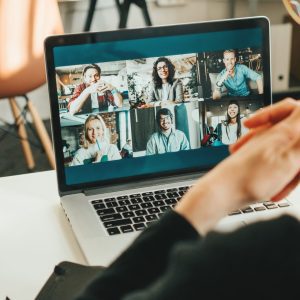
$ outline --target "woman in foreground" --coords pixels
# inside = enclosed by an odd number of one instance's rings
[[[230,146],[231,155],[206,175],[198,180],[177,205],[174,210],[167,213],[155,224],[146,229],[122,255],[95,279],[77,299],[156,299],[227,299],[231,298],[274,299],[287,299],[290,293],[294,293],[293,299],[299,299],[300,291],[298,287],[300,275],[300,222],[293,217],[284,216],[274,220],[255,223],[226,234],[218,233],[212,231],[218,221],[232,211],[262,199],[276,201],[285,197],[299,183],[300,159],[300,102],[288,99],[262,110],[243,123],[251,130],[235,144]]]

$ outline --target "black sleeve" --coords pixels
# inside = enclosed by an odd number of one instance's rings
[[[143,289],[128,294],[123,300],[151,300],[186,299],[190,300],[209,299],[300,299],[299,281],[300,275],[300,222],[292,217],[285,216],[278,219],[251,224],[231,233],[210,233],[203,239],[196,241],[187,241],[178,243],[172,250],[165,273],[158,277],[156,281]]]
[[[108,299],[121,299],[132,292],[138,290],[143,290],[158,278],[164,274],[166,270],[171,249],[180,241],[198,240],[200,237],[197,231],[182,217],[173,211],[169,211],[159,221],[143,231],[130,247],[105,270],[99,276],[94,282],[92,282],[77,300]]]
[[[291,217],[285,216],[275,220],[260,222],[241,228],[234,232],[225,234],[217,233],[210,233],[203,239],[198,239],[196,234],[183,219],[173,213],[168,215],[154,228],[145,231],[126,252],[107,269],[84,293],[79,299],[113,299],[136,300],[195,299],[288,299],[290,293],[294,293],[294,299],[300,299],[299,285],[300,271],[300,226],[299,221]],[[179,231],[175,233],[182,238],[168,237],[174,233],[171,223],[177,223]],[[168,233],[158,231],[168,229]]]

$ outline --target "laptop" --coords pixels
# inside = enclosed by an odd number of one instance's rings
[[[229,104],[238,108],[239,115],[237,120],[242,120],[271,102],[269,20],[264,17],[250,18],[111,31],[60,35],[48,37],[45,42],[46,67],[51,108],[51,121],[56,161],[58,187],[62,206],[88,263],[92,265],[108,265],[146,228],[162,216],[167,210],[172,209],[197,178],[212,168],[228,155],[228,145],[233,140],[219,129],[226,121]],[[291,203],[285,199],[281,205],[263,202],[233,213],[218,224],[218,230],[231,229],[261,217],[284,211]],[[220,81],[221,74],[226,68],[224,55],[229,55],[236,65],[250,73],[240,92]],[[214,93],[218,94],[218,98],[214,100]]]

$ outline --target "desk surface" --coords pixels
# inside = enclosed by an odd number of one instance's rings
[[[53,270],[55,265],[60,262],[65,260],[86,264],[84,257],[60,206],[59,197],[56,184],[56,176],[54,171],[43,172],[0,178],[0,239],[1,243],[0,254],[0,299],[5,299],[6,296],[13,300],[33,300]]]
[[[0,254],[0,300],[5,299],[6,296],[13,300],[30,300],[34,299],[45,282],[52,272],[56,264],[65,260],[85,264],[86,262],[69,224],[61,208],[57,188],[55,171],[43,172],[0,178],[0,239],[1,243]],[[300,185],[294,192],[297,200],[300,195]],[[300,219],[300,209],[297,217]]]

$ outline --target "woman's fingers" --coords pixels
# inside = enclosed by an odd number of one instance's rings
[[[287,99],[283,100],[278,103],[274,105],[261,110],[256,113],[251,117],[248,119],[244,121],[244,125],[249,128],[255,128],[268,123],[274,124],[282,120],[291,114],[295,108],[295,107],[300,106],[300,102],[297,101],[291,98],[285,98]]]
[[[231,153],[233,153],[242,147],[246,143],[255,135],[269,128],[273,125],[279,122],[287,117],[294,112],[296,108],[300,107],[300,102],[290,98],[281,101],[273,106],[270,106],[260,111],[255,114],[250,118],[244,121],[244,125],[251,129],[247,134],[242,137],[234,144],[230,145],[229,149]]]
[[[298,173],[294,179],[287,185],[285,186],[283,190],[282,190],[276,195],[271,198],[271,200],[275,202],[283,199],[289,195],[291,191],[293,191],[295,187],[299,184],[300,180],[300,173]]]
[[[250,129],[250,131],[239,139],[236,143],[230,145],[229,148],[230,153],[234,153],[235,152],[239,149],[246,143],[256,135],[260,132],[264,131],[272,126],[271,124],[267,124],[263,125],[260,125],[262,126],[252,129]]]

